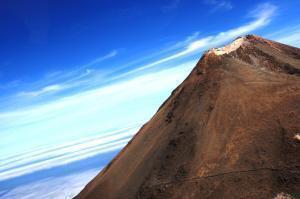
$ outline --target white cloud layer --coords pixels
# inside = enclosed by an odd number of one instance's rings
[[[0,145],[2,155],[0,161],[0,181],[45,169],[66,164],[99,154],[122,148],[127,143],[142,124],[149,119],[160,104],[169,94],[175,86],[181,82],[186,76],[194,65],[196,61],[191,61],[173,68],[140,76],[126,81],[120,82],[107,86],[79,93],[45,104],[8,112],[0,112],[0,130],[2,134]],[[34,149],[22,153],[29,146]],[[117,129],[111,132],[109,129]],[[71,142],[68,140],[77,140]]]
[[[3,199],[32,199],[36,198],[51,199],[70,199],[77,195],[87,183],[95,177],[100,171],[97,169],[93,170],[90,170],[83,172],[66,176],[52,178],[48,178],[27,184],[10,190],[1,197]],[[0,193],[1,195],[1,190]]]
[[[32,151],[28,153],[16,155],[17,156],[1,158],[0,173],[0,181],[3,180],[31,173],[41,170],[68,164],[78,160],[80,160],[97,155],[98,154],[105,153],[119,149],[125,146],[130,139],[137,131],[140,125],[127,128],[114,132],[110,132],[103,135],[95,136],[78,140],[72,142]]]

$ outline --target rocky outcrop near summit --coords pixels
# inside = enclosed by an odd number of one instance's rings
[[[201,198],[274,198],[277,194],[284,193],[297,197],[300,193],[300,64],[300,49],[285,45],[256,36],[250,35],[239,38],[227,46],[217,49],[213,49],[205,53],[185,81],[176,88],[148,123],[143,126],[130,142],[100,174],[93,179],[76,198],[84,199],[107,198]]]

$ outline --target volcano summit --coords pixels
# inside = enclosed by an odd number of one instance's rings
[[[273,198],[280,194],[287,194],[297,197],[300,193],[300,49],[251,35],[239,38],[227,46],[207,51],[202,57],[190,74],[172,93],[149,122],[145,124],[128,144],[106,168],[88,184],[76,198],[78,199],[111,198],[179,198]]]

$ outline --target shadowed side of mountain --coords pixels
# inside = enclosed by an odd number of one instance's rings
[[[211,50],[205,53],[187,78],[172,93],[149,122],[145,124],[128,144],[103,171],[90,182],[76,198],[221,198],[271,198],[282,192],[294,195],[300,194],[300,63],[300,49],[251,35],[243,37],[239,38],[230,44],[221,48]]]

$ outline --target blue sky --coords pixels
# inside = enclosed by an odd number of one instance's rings
[[[78,192],[130,139],[145,122],[150,119],[162,102],[169,96],[171,92],[189,73],[205,50],[223,45],[242,35],[253,33],[278,41],[300,47],[300,32],[299,1],[266,1],[194,0],[134,1],[93,1],[65,0],[61,1],[27,0],[10,1],[0,0],[0,54],[0,198],[20,198],[20,194],[25,198],[27,189],[32,194],[40,195],[44,184],[46,188],[52,183],[61,182],[61,189],[55,188],[48,197],[64,198],[65,194]],[[68,172],[64,175],[57,177],[57,169],[76,165],[81,168],[80,172]],[[93,162],[96,156],[99,162],[87,168],[78,163],[83,160]],[[87,179],[75,186],[67,185],[75,178],[83,178]],[[41,184],[37,189],[28,189],[28,184]],[[26,183],[15,179],[27,179]]]

